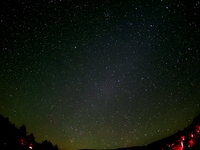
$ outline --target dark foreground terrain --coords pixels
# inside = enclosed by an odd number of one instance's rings
[[[179,131],[173,135],[172,135],[168,137],[152,143],[146,146],[129,147],[123,148],[119,148],[116,150],[200,150],[200,115],[199,115],[193,120],[192,124],[187,127],[182,131]]]
[[[49,141],[45,140],[41,143],[36,142],[33,133],[27,136],[26,127],[25,125],[23,125],[19,128],[16,128],[15,125],[10,123],[8,118],[4,118],[1,114],[0,116],[0,120],[1,124],[0,131],[0,150],[9,150],[13,149],[28,150],[34,149],[32,150],[58,150],[58,146],[56,144],[55,146]],[[193,120],[192,124],[187,127],[182,131],[179,131],[173,135],[155,142],[150,144],[146,146],[137,147],[121,148],[117,149],[120,150],[147,150],[151,149],[156,150],[200,150],[200,115],[199,115]]]
[[[200,150],[200,115],[198,115],[193,121],[191,125],[187,127],[182,131],[179,131],[173,135],[155,142],[150,144],[146,146],[140,147],[118,148],[120,149],[123,150],[130,150],[128,149],[135,150],[151,150],[149,149],[158,150]]]
[[[11,124],[8,118],[4,118],[1,114],[0,117],[0,150],[39,150],[58,150],[58,146],[56,144],[55,146],[49,141],[45,140],[41,143],[36,142],[33,133],[32,133],[29,135],[27,135],[26,127],[27,126],[23,125],[19,128],[16,128],[14,124]]]

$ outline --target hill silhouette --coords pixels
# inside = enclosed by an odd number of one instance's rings
[[[149,149],[158,150],[200,150],[200,114],[196,117],[195,117],[192,123],[182,131],[179,130],[178,132],[168,137],[152,143],[146,146],[136,147],[123,148],[119,148],[119,150],[151,150]]]
[[[0,131],[0,150],[15,150],[13,149],[20,150],[58,150],[58,146],[56,144],[55,146],[49,141],[45,140],[41,143],[36,142],[35,139],[34,134],[32,133],[28,135],[27,134],[26,127],[27,126],[23,125],[19,128],[15,127],[15,125],[10,123],[9,119],[8,118],[4,118],[1,114],[0,116],[0,124],[1,122]]]
[[[179,130],[178,132],[170,136],[152,143],[147,145],[148,146],[141,146],[131,147],[119,148],[115,150],[200,150],[200,114],[196,117],[195,117],[192,123],[182,131]]]

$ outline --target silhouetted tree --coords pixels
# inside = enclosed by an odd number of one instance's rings
[[[55,145],[53,150],[58,150],[58,146],[56,145]]]
[[[32,133],[29,135],[30,141],[34,142],[35,140],[34,134]]]
[[[10,123],[9,118],[4,118],[1,114],[0,116],[0,150],[30,150],[30,146],[32,146],[33,150],[58,150],[58,146],[57,145],[53,146],[53,144],[49,141],[46,140],[41,143],[37,143],[35,140],[34,134],[32,133],[29,135],[27,135],[26,127],[27,126],[23,125],[19,128],[16,128],[15,125]]]
[[[26,137],[27,134],[26,127],[24,124],[20,127],[19,132],[21,137]]]
[[[53,144],[49,141],[46,140],[41,143],[43,144],[41,144],[43,149],[48,150],[53,150],[54,147]]]

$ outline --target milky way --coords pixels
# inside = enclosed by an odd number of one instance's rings
[[[200,30],[199,17],[200,1],[186,2],[161,0],[137,1],[106,1],[70,0],[29,2],[20,0],[14,1],[6,0],[1,3],[0,32],[1,36],[0,71],[0,114],[8,118],[18,127],[25,123],[29,134],[33,132],[38,142],[46,139],[57,145],[61,150],[68,149],[91,148],[117,148],[121,147],[145,145],[168,136],[189,125],[194,117],[200,113],[200,71],[199,67],[200,61]]]

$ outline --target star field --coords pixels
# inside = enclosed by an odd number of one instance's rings
[[[200,30],[199,17],[200,1],[189,2],[161,0],[139,1],[107,1],[55,0],[32,2],[19,0],[14,2],[9,0],[1,2],[0,21],[1,36],[0,71],[0,113],[9,119],[18,126],[25,124],[29,133],[34,133],[37,142],[46,139],[58,145],[60,150],[71,149],[92,148],[96,149],[125,147],[145,145],[168,136],[189,125],[194,117],[200,113],[200,71],[199,67],[200,61]]]

